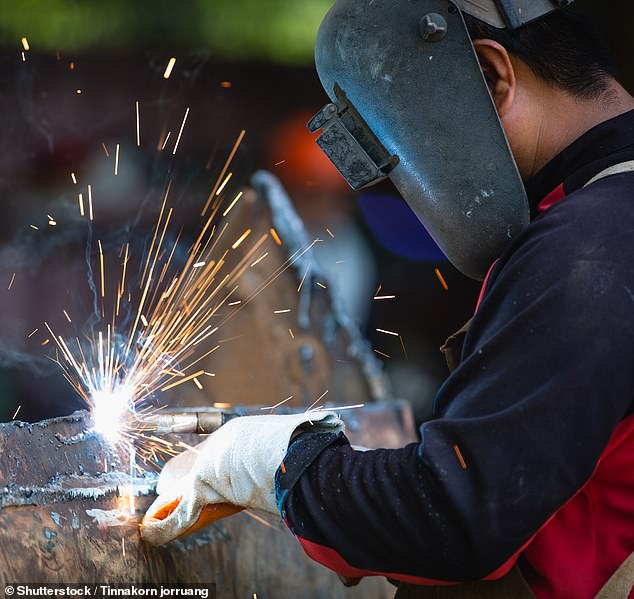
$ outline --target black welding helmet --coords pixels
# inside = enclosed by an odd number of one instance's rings
[[[530,222],[525,190],[460,11],[471,15],[495,27],[518,28],[553,11],[570,0],[337,0],[320,27],[316,43],[316,67],[322,83],[332,101],[309,122],[310,131],[323,130],[316,141],[353,188],[357,190],[389,177],[450,261],[466,275],[480,280],[511,239]]]

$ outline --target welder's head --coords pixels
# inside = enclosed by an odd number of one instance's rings
[[[557,88],[580,98],[598,95],[607,89],[606,81],[615,70],[597,36],[572,16],[556,12],[574,0],[337,0],[322,24],[315,44],[316,66],[323,85],[332,101],[308,123],[311,131],[322,130],[317,142],[355,190],[389,177],[452,263],[466,275],[481,279],[512,238],[529,223],[529,210],[524,187],[509,141],[524,175],[530,175],[527,158],[523,153],[535,120],[530,117],[540,91]]]
[[[487,83],[522,177],[526,180],[535,174],[536,166],[533,159],[533,151],[543,125],[541,111],[557,112],[557,106],[561,108],[588,103],[609,101],[618,70],[608,44],[594,25],[568,9],[557,11],[517,29],[496,28],[468,14],[463,15]]]

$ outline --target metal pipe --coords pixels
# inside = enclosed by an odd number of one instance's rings
[[[238,414],[219,410],[196,410],[192,411],[168,412],[167,411],[151,415],[143,419],[143,424],[154,430],[159,434],[183,433],[206,434],[212,433],[223,425],[229,420],[238,416]]]

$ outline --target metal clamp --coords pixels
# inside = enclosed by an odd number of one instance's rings
[[[321,129],[323,133],[315,140],[322,150],[331,160],[353,189],[357,190],[385,179],[399,161],[398,157],[389,153],[374,134],[338,85],[334,86],[336,102],[327,105],[308,122],[308,130],[313,133]]]

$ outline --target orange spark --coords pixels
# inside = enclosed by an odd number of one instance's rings
[[[223,213],[223,217],[226,217],[234,206],[239,200],[243,195],[243,192],[239,192],[229,206]]]
[[[247,229],[236,241],[232,246],[233,250],[237,249],[246,238],[250,235],[252,231],[251,229]]]
[[[282,242],[279,236],[274,228],[270,228],[270,233],[274,240],[277,245],[280,246],[282,245]]]
[[[437,267],[434,271],[444,290],[448,291],[449,288],[443,276],[438,268]]]
[[[462,469],[465,470],[467,469],[467,466],[462,454],[457,444],[453,446],[455,452],[460,462]]]

